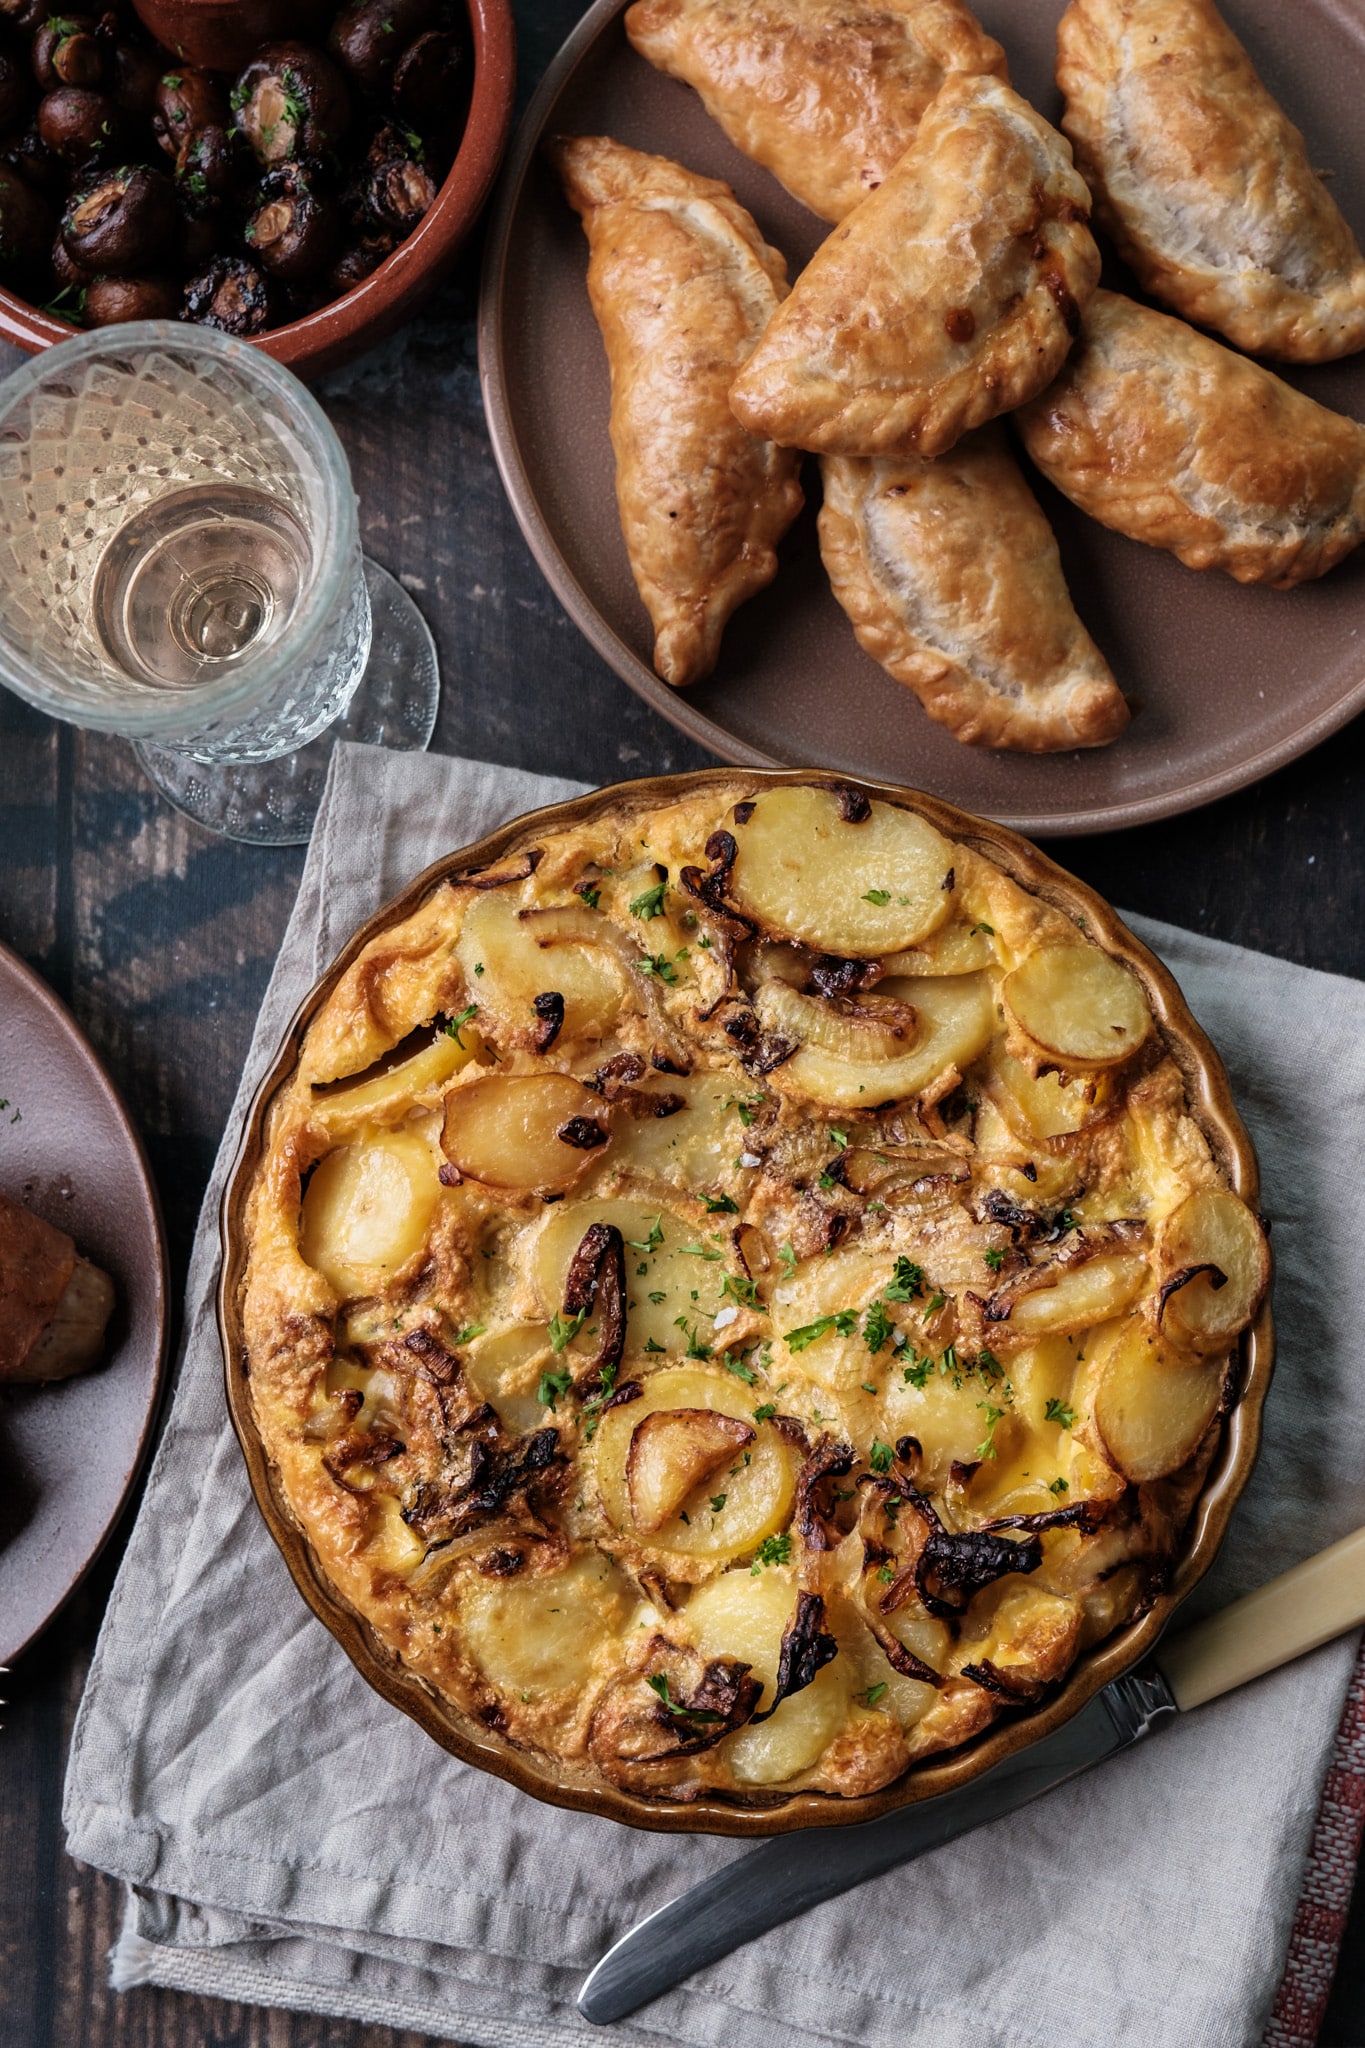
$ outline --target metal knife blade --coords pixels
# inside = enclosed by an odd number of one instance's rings
[[[1153,1665],[1112,1682],[1067,1724],[967,1786],[858,1826],[800,1831],[767,1841],[641,1921],[610,1948],[587,1977],[576,2002],[590,2022],[602,2025],[620,2019],[710,1963],[821,1902],[1015,1810],[1136,1741],[1179,1709],[1166,1681]]]

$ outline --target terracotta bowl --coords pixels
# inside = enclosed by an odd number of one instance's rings
[[[293,1515],[257,1431],[251,1401],[242,1314],[247,1258],[244,1222],[248,1194],[264,1154],[265,1125],[272,1099],[291,1076],[312,1020],[370,939],[414,913],[425,897],[449,878],[505,860],[552,832],[579,825],[608,809],[646,810],[716,784],[730,785],[746,771],[724,768],[618,784],[524,816],[433,864],[355,934],[296,1014],[249,1112],[220,1213],[222,1263],[218,1303],[228,1405],[258,1504],[302,1595],[376,1691],[411,1716],[448,1752],[548,1802],[652,1830],[757,1837],[805,1828],[862,1822],[961,1786],[1066,1722],[1104,1687],[1151,1652],[1175,1609],[1210,1567],[1256,1458],[1275,1349],[1269,1301],[1240,1341],[1238,1393],[1190,1521],[1185,1546],[1168,1588],[1149,1611],[1079,1658],[1058,1691],[1031,1712],[996,1724],[962,1748],[911,1767],[900,1780],[871,1795],[843,1800],[815,1792],[775,1793],[761,1805],[738,1806],[714,1794],[686,1803],[572,1781],[552,1760],[515,1748],[457,1709],[399,1663],[329,1581]],[[1173,977],[1097,894],[1009,830],[914,790],[842,776],[840,780],[874,797],[917,812],[945,834],[980,851],[1031,892],[1075,920],[1086,919],[1091,934],[1138,975],[1160,1033],[1183,1073],[1189,1107],[1231,1185],[1252,1208],[1259,1206],[1258,1168],[1252,1144],[1235,1108],[1223,1063],[1189,1011]],[[828,772],[750,770],[751,785],[828,782]]]
[[[302,377],[315,377],[373,346],[406,320],[445,277],[488,196],[501,159],[511,121],[515,81],[515,38],[511,0],[467,0],[476,69],[467,123],[458,153],[432,207],[412,234],[359,286],[312,314],[269,331],[254,343]],[[0,288],[0,337],[33,354],[72,337],[73,327],[44,313],[6,289]],[[177,0],[176,16],[222,15],[222,0]]]

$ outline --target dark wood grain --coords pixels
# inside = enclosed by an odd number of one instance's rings
[[[31,961],[68,1003],[115,1075],[146,1138],[164,1203],[179,1298],[198,1204],[302,868],[300,852],[255,851],[210,838],[166,807],[146,785],[122,742],[57,726],[0,692],[0,936]],[[481,419],[473,329],[478,247],[429,312],[387,346],[323,384],[321,394],[352,459],[368,551],[406,581],[437,634],[444,684],[436,748],[596,781],[702,764],[705,758],[631,695],[570,627],[531,559],[503,497]],[[61,1782],[73,1718],[116,1563],[116,1542],[66,1612],[2,1685],[10,1700],[0,1741],[0,2048],[419,2048],[420,2036],[142,1989],[120,1997],[108,1991],[105,1960],[121,1911],[119,1886],[65,1857],[60,1824]],[[1165,826],[1052,846],[1053,855],[1120,905],[1329,971],[1365,977],[1365,720],[1259,788]],[[1365,1886],[1360,1886],[1321,2048],[1365,2048]],[[521,100],[581,11],[578,0],[521,0]]]

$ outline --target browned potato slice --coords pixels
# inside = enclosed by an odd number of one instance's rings
[[[659,1409],[641,1419],[632,1433],[626,1461],[627,1490],[633,1524],[642,1534],[655,1534],[682,1507],[692,1490],[754,1442],[754,1428],[737,1418],[706,1409]]]
[[[592,1551],[558,1570],[505,1579],[475,1576],[466,1582],[460,1596],[459,1622],[463,1643],[490,1683],[500,1691],[537,1697],[560,1692],[578,1694],[592,1674],[596,1659],[624,1630],[629,1610],[629,1592],[624,1578],[604,1559]]]
[[[891,1058],[880,1045],[881,1032],[869,1027],[867,1051],[856,1056],[820,1043],[833,1034],[828,1009],[779,982],[767,983],[757,994],[756,1007],[766,1030],[799,1039],[800,1049],[772,1073],[770,1086],[788,1089],[837,1108],[865,1108],[922,1093],[952,1068],[963,1069],[988,1045],[994,1025],[994,1009],[989,978],[984,975],[960,975],[946,978],[884,983],[879,991],[914,1008],[916,1022],[911,1045]]]
[[[991,1057],[988,1086],[1006,1121],[1026,1143],[1070,1136],[1087,1127],[1105,1113],[1110,1084],[1089,1074],[1067,1079],[1054,1070],[1034,1076],[1001,1047]]]
[[[1223,1351],[1253,1319],[1270,1279],[1270,1254],[1261,1226],[1241,1198],[1226,1190],[1204,1190],[1186,1199],[1166,1221],[1158,1236],[1158,1265],[1162,1277],[1160,1319],[1164,1331],[1176,1343],[1197,1352]]]
[[[525,1034],[534,1024],[533,999],[551,990],[562,994],[566,1008],[562,1030],[565,1039],[601,1037],[619,1014],[626,996],[626,975],[607,937],[612,929],[605,919],[581,905],[522,913],[512,892],[490,890],[469,904],[455,952],[479,1009],[507,1031]]]
[[[1093,1411],[1095,1426],[1113,1465],[1129,1480],[1138,1483],[1154,1480],[1180,1468],[1194,1452],[1219,1406],[1226,1369],[1226,1357],[1188,1361],[1152,1335],[1142,1318],[1128,1318],[1098,1365]]]
[[[602,1100],[570,1076],[558,1074],[522,1076],[488,1076],[451,1091],[446,1099],[441,1148],[462,1176],[490,1187],[514,1191],[565,1188],[601,1150],[589,1132],[607,1130]],[[561,1134],[567,1129],[590,1140],[578,1145]]]
[[[793,1456],[781,1434],[768,1421],[756,1427],[752,1449],[738,1451],[715,1483],[715,1497],[724,1496],[723,1505],[714,1509],[708,1504],[690,1512],[686,1523],[677,1511],[653,1533],[650,1547],[678,1558],[720,1562],[731,1556],[748,1555],[763,1538],[783,1528],[789,1516],[795,1483]],[[604,1510],[613,1525],[627,1533],[634,1527],[626,1465],[635,1433],[647,1416],[655,1412],[704,1409],[749,1424],[759,1397],[752,1387],[722,1371],[698,1367],[666,1367],[646,1378],[640,1398],[605,1412],[590,1451]]]
[[[371,1079],[314,1099],[313,1119],[333,1128],[338,1122],[357,1118],[381,1123],[387,1117],[398,1119],[406,1116],[414,1101],[450,1080],[482,1052],[482,1041],[467,1021],[456,1035],[443,1029],[427,1047]]]
[[[342,1298],[374,1291],[420,1251],[440,1191],[435,1161],[428,1143],[414,1131],[371,1129],[321,1159],[312,1176],[302,1204],[300,1250],[306,1263],[321,1272]]]
[[[1143,989],[1129,970],[1096,946],[1060,944],[1041,946],[1005,978],[1001,991],[1009,1014],[1023,1034],[1048,1057],[1061,1062],[1065,1069],[1091,1070],[1119,1064],[1143,1042],[1152,1025]]]
[[[915,813],[875,801],[867,806],[858,822],[849,822],[846,805],[831,789],[791,786],[762,792],[745,822],[734,827],[738,850],[732,884],[737,902],[770,930],[843,957],[875,957],[916,944],[942,924],[952,906],[953,849],[943,837]]]
[[[706,1658],[741,1658],[764,1683],[758,1710],[771,1703],[783,1636],[795,1612],[796,1588],[782,1571],[765,1568],[756,1579],[746,1567],[724,1573],[692,1594],[684,1613],[694,1643]],[[819,1671],[811,1685],[783,1701],[769,1720],[726,1738],[727,1751],[738,1779],[756,1784],[781,1783],[812,1767],[845,1720],[848,1706],[848,1671],[842,1655]]]

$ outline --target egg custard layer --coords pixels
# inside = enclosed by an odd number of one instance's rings
[[[1140,980],[1071,919],[911,809],[837,786],[747,784],[739,775],[657,808],[636,799],[433,890],[412,915],[370,940],[316,1015],[270,1114],[265,1155],[250,1193],[244,1314],[254,1414],[282,1493],[332,1587],[411,1673],[510,1746],[552,1760],[558,1780],[683,1800],[708,1792],[759,1803],[800,1790],[860,1796],[1045,1696],[1082,1652],[1143,1610],[1166,1580],[1220,1434],[1238,1338],[1256,1313],[1270,1269],[1262,1228],[1217,1166]]]

